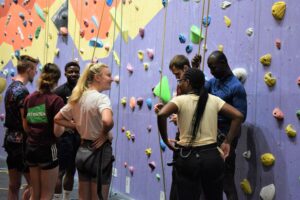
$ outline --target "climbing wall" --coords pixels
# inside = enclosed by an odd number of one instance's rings
[[[160,144],[153,105],[161,100],[152,92],[164,88],[164,92],[157,92],[156,95],[173,95],[176,87],[176,80],[167,68],[170,60],[175,54],[183,54],[191,58],[199,51],[196,42],[200,36],[203,0],[199,2],[194,0],[187,1],[179,0],[168,1],[154,0],[149,1],[137,0],[102,0],[66,1],[60,0],[0,1],[0,51],[0,67],[1,71],[0,86],[1,96],[5,93],[5,83],[9,84],[14,74],[18,55],[26,53],[39,58],[42,64],[49,62],[55,62],[63,69],[65,63],[74,59],[78,60],[83,68],[92,59],[107,63],[110,67],[115,80],[108,94],[112,101],[115,121],[113,146],[116,157],[114,168],[112,184],[113,189],[136,199],[151,200],[164,198],[165,191],[168,199],[171,180],[171,169],[165,164],[172,161],[172,153],[167,149],[163,151],[164,144]],[[297,131],[300,127],[297,115],[300,99],[298,82],[300,57],[298,52],[300,28],[298,24],[300,5],[295,1],[286,1],[286,10],[281,20],[282,3],[276,4],[272,16],[272,7],[276,1],[231,0],[226,1],[216,0],[210,3],[208,19],[206,16],[208,8],[206,3],[204,16],[210,24],[205,35],[206,27],[202,27],[204,37],[206,36],[206,52],[204,56],[204,39],[201,43],[200,51],[205,61],[212,50],[223,49],[232,69],[241,68],[248,73],[244,84],[248,98],[248,115],[241,134],[237,151],[236,184],[240,199],[258,199],[262,188],[275,190],[275,199],[300,199],[299,188],[299,149]],[[170,123],[168,128],[171,138],[175,135],[176,127]],[[4,113],[3,100],[1,100],[0,119],[2,125]],[[208,78],[212,77],[204,61],[204,71]],[[162,76],[166,76],[166,81],[154,90],[160,81]],[[4,128],[1,124],[0,138],[3,142]],[[28,86],[31,92],[35,90],[35,84]],[[0,156],[5,158],[5,152],[1,148]],[[59,83],[66,82],[63,76]],[[262,156],[264,163],[260,162]],[[241,181],[244,191],[240,186]]]

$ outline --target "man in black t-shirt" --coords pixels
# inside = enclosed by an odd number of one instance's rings
[[[38,60],[26,55],[22,55],[19,59],[17,65],[17,70],[18,74],[13,78],[12,82],[8,87],[5,93],[4,104],[5,102],[5,112],[6,112],[4,125],[6,129],[3,147],[7,153],[7,159],[6,159],[9,175],[9,182],[8,199],[18,199],[21,182],[22,175],[23,173],[29,186],[30,184],[29,169],[25,162],[25,151],[26,135],[23,128],[22,119],[23,110],[25,97],[29,95],[29,92],[25,85],[29,82],[33,82],[34,76],[36,75],[37,69]],[[22,199],[28,199],[30,194],[29,190],[25,190]]]
[[[76,169],[75,164],[75,160],[76,154],[80,144],[80,136],[76,130],[66,129],[62,136],[58,140],[57,146],[58,150],[59,168],[59,175],[56,186],[55,190],[54,199],[69,199],[70,194],[73,188],[74,180],[74,176]],[[71,96],[73,88],[75,87],[80,75],[80,65],[76,62],[70,62],[65,65],[65,75],[67,79],[67,82],[60,86],[55,89],[54,93],[61,97],[66,105],[69,97]],[[64,190],[62,195],[62,185]]]

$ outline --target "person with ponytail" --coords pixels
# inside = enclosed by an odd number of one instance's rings
[[[60,110],[60,111],[55,117],[55,123],[70,128],[76,128],[80,135],[82,141],[76,156],[76,165],[79,176],[79,199],[101,199],[108,200],[108,195],[112,172],[112,163],[114,159],[112,153],[111,141],[112,137],[109,131],[111,130],[114,124],[113,119],[113,114],[110,100],[108,96],[102,93],[102,92],[111,88],[112,79],[110,70],[107,65],[99,63],[91,63],[86,66],[83,73],[80,77],[68,100],[68,104]],[[84,153],[92,152],[90,157],[93,157],[98,172],[95,174],[94,165],[86,166],[89,158],[82,158],[85,157]]]
[[[26,143],[26,161],[29,167],[32,189],[31,200],[47,199],[51,199],[53,194],[58,174],[58,164],[56,144],[56,138],[63,134],[64,128],[58,125],[54,124],[54,117],[64,105],[63,99],[52,92],[52,91],[56,86],[61,75],[60,71],[57,65],[52,63],[47,63],[43,68],[40,76],[38,80],[38,90],[26,97],[24,104],[23,117],[22,115],[23,126],[28,136]]]
[[[183,199],[196,200],[200,200],[200,187],[201,188],[206,200],[221,200],[223,196],[224,159],[227,157],[230,150],[230,144],[238,132],[244,116],[236,109],[218,97],[208,94],[204,87],[205,81],[203,72],[195,68],[187,68],[178,81],[178,85],[182,95],[174,97],[171,101],[161,108],[157,116],[158,127],[163,140],[172,151],[176,154],[174,164],[176,176],[176,199],[183,200]],[[217,132],[218,112],[232,119],[232,121],[229,132],[220,149],[217,148]],[[177,141],[176,146],[168,139],[167,126],[167,118],[173,114],[178,114],[179,141]]]

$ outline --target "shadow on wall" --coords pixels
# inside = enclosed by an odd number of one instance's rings
[[[236,160],[236,176],[235,176],[238,194],[240,199],[255,200],[260,199],[259,195],[261,190],[261,188],[273,183],[275,184],[275,188],[277,189],[275,181],[274,166],[265,168],[262,164],[260,160],[261,155],[265,153],[271,153],[275,156],[277,164],[279,164],[278,160],[284,160],[283,156],[275,152],[272,152],[273,147],[270,148],[270,140],[266,140],[266,133],[259,128],[254,126],[253,124],[245,123],[242,128],[242,132],[241,134],[236,152],[237,155]],[[247,195],[241,190],[240,183],[243,179],[247,179],[251,185],[252,191],[252,195]],[[284,163],[280,168],[281,173],[280,176],[284,179],[286,171],[286,167]],[[251,151],[251,157],[247,159],[242,154],[247,151]],[[280,191],[282,191],[281,187]],[[278,192],[278,190],[275,191]]]

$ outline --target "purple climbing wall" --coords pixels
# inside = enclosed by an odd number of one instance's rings
[[[300,89],[296,82],[299,72],[298,67],[300,60],[298,51],[300,28],[298,24],[300,4],[296,1],[286,1],[287,5],[286,15],[282,21],[276,21],[271,14],[271,8],[274,1],[232,0],[230,7],[223,9],[219,6],[223,1],[211,1],[210,14],[212,20],[208,30],[206,59],[209,53],[217,49],[218,45],[222,44],[232,69],[240,67],[247,69],[248,75],[245,85],[248,97],[248,114],[237,150],[236,184],[240,199],[258,200],[261,187],[274,183],[276,190],[275,199],[280,200],[284,199],[289,200],[300,199],[299,188],[299,168],[300,164],[298,138],[290,139],[285,132],[286,124],[292,124],[296,130],[300,129],[296,114],[296,110],[300,109]],[[127,44],[119,37],[113,47],[121,59],[121,67],[117,66],[111,55],[101,61],[110,65],[113,75],[120,75],[120,85],[112,83],[112,89],[108,93],[113,103],[115,126],[113,130],[114,136],[114,149],[116,157],[115,170],[112,185],[114,189],[127,194],[132,198],[146,200],[160,199],[161,193],[164,189],[156,117],[153,111],[148,109],[145,103],[140,110],[137,106],[133,112],[129,107],[129,100],[132,96],[152,99],[153,104],[158,102],[158,98],[154,97],[151,90],[159,81],[160,77],[159,71],[162,67],[162,73],[168,77],[172,92],[175,90],[176,81],[167,68],[171,58],[177,54],[186,54],[185,48],[190,42],[189,38],[185,44],[181,44],[178,39],[180,32],[189,37],[189,29],[193,24],[199,26],[201,16],[202,4],[192,0],[188,1],[170,1],[167,9],[165,49],[162,53],[164,22],[164,10],[161,10],[145,28],[145,38],[136,37]],[[67,44],[59,40],[57,46],[62,54],[54,61],[62,66],[72,58],[73,41],[69,38]],[[171,178],[171,169],[165,165],[172,160],[171,151],[167,150],[162,153],[167,195],[169,197]],[[260,158],[261,154],[270,152],[276,157],[274,166],[265,168],[261,163]],[[155,50],[154,61],[148,60],[146,54],[142,63],[137,56],[138,50],[146,51],[147,47]],[[245,195],[238,184],[246,177],[249,181],[253,191],[252,195]],[[271,72],[277,79],[276,85],[270,89],[264,82],[264,76],[265,72]],[[285,115],[284,121],[279,122],[272,116],[272,112],[275,107],[280,107]],[[259,62],[259,58],[268,53],[272,54],[272,62],[269,67],[265,67]],[[123,127],[135,135],[135,141],[128,140],[125,132],[120,132]],[[175,125],[169,124],[169,135],[174,137],[176,130]],[[223,18],[226,14],[231,20],[231,27],[226,27]],[[251,150],[251,158],[247,160],[242,156],[243,151]],[[193,52],[186,55],[191,59],[197,52],[198,46],[193,44]],[[275,42],[277,38],[281,40],[282,46],[280,50],[276,49]],[[133,74],[128,73],[126,67],[129,62],[134,68]],[[122,97],[127,97],[127,104],[124,108],[119,102]],[[152,171],[147,164],[155,160],[156,168]],[[252,36],[246,35],[246,29],[252,27],[254,31]],[[145,153],[146,148],[152,148],[152,155],[148,158]],[[204,70],[207,76],[211,77],[205,62]],[[148,62],[149,70],[144,69],[143,62]],[[146,131],[149,125],[153,126],[151,132]],[[133,174],[129,172],[129,167],[134,167]],[[1,148],[0,155],[5,157],[5,153]],[[2,126],[0,139],[4,138]],[[162,56],[164,52],[164,61],[161,67]],[[11,68],[13,64],[9,63],[6,67]],[[35,88],[30,86],[31,92]],[[80,61],[83,67],[85,62]],[[65,81],[64,76],[60,83]],[[161,180],[156,179],[158,174]],[[128,167],[123,167],[126,162]]]

